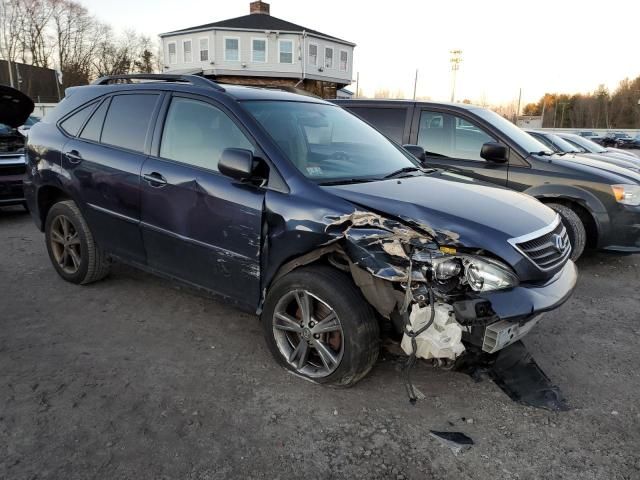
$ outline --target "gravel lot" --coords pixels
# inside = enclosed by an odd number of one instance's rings
[[[491,381],[475,383],[467,376],[417,365],[414,382],[427,398],[410,406],[395,361],[380,361],[368,377],[351,390],[325,389],[292,376],[276,366],[265,347],[257,320],[197,291],[119,265],[105,281],[84,288],[65,283],[56,275],[47,258],[43,236],[19,207],[0,212],[0,479],[149,479],[288,478],[553,479],[640,479],[640,376],[638,372],[640,332],[640,255],[621,257],[592,253],[579,262],[580,278],[576,293],[566,305],[548,316],[524,341],[546,373],[561,387],[573,409],[568,412],[549,412],[515,404]],[[430,429],[461,431],[473,438],[475,446],[457,456],[427,435]]]

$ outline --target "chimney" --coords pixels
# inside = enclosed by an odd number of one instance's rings
[[[254,1],[250,3],[250,14],[264,14],[269,15],[270,13],[270,5],[267,3],[260,0],[256,1]]]

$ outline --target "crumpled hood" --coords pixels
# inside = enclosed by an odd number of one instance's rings
[[[24,124],[34,109],[34,103],[27,95],[13,88],[4,85],[0,85],[0,122],[14,128],[16,128]]]
[[[453,234],[460,245],[472,248],[483,248],[505,257],[505,249],[512,254],[508,239],[531,233],[549,225],[555,220],[556,213],[532,197],[509,190],[424,176],[406,178],[356,184],[322,187],[332,193],[360,206],[417,226],[424,225],[426,230],[432,229]]]

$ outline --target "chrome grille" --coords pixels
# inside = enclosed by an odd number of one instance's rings
[[[550,226],[539,232],[521,237],[513,239],[509,241],[531,261],[542,270],[550,270],[564,263],[571,253],[571,247],[568,235],[565,228],[562,224],[559,217],[556,217],[556,221]]]

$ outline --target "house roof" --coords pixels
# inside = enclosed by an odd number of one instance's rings
[[[161,37],[171,35],[201,30],[214,29],[230,29],[253,30],[263,31],[268,30],[307,33],[351,45],[356,45],[351,42],[329,35],[322,33],[312,29],[289,22],[267,14],[250,14],[230,19],[183,29],[160,34]]]

